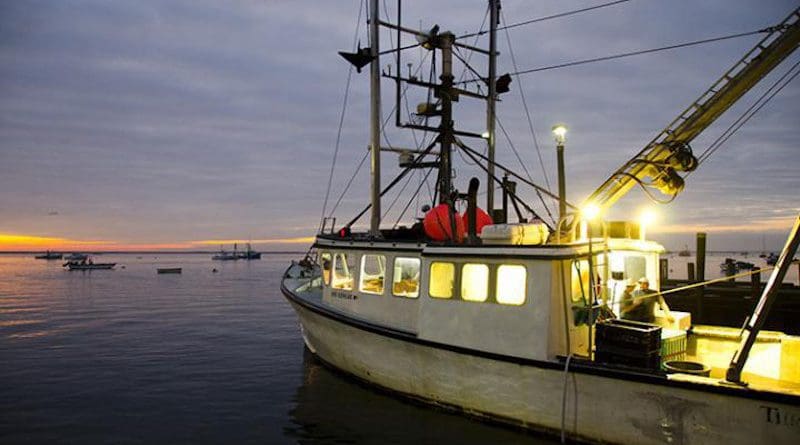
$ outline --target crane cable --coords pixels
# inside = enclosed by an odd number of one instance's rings
[[[791,68],[778,79],[738,118],[698,157],[698,166],[704,162],[722,146],[726,142],[745,124],[785,87],[791,82],[800,74],[800,70],[795,71],[800,65],[799,59]],[[692,173],[690,171],[687,176]]]

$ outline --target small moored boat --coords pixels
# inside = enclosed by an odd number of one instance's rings
[[[157,268],[157,273],[160,274],[181,274],[182,272],[182,268],[177,267],[179,268]]]
[[[62,259],[63,254],[54,252],[50,252],[49,249],[46,253],[38,255],[35,256],[35,259],[53,260],[57,260]]]
[[[66,267],[69,271],[76,270],[110,270],[115,267],[116,263],[94,263],[90,258],[85,260],[77,261],[69,261],[63,264],[63,267]]]

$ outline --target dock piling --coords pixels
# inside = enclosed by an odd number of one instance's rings
[[[659,261],[659,277],[660,283],[666,283],[669,279],[669,270],[668,259],[662,257]]]
[[[760,268],[754,268],[750,277],[751,277],[752,297],[757,299],[760,295],[761,291],[761,272]]]
[[[697,281],[701,282],[705,280],[706,247],[706,241],[707,237],[705,232],[698,232],[696,240],[696,261],[697,265],[695,274]]]

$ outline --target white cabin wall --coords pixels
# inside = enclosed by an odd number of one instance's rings
[[[551,315],[550,304],[550,263],[546,261],[510,261],[481,259],[468,261],[489,265],[493,267],[504,264],[523,264],[527,271],[525,303],[519,306],[499,304],[495,302],[473,302],[461,300],[456,289],[456,295],[449,299],[432,298],[428,294],[430,279],[429,268],[432,261],[455,262],[457,273],[465,260],[455,261],[451,258],[425,258],[419,310],[419,338],[490,352],[543,360],[548,359],[549,345],[548,334]]]
[[[415,252],[397,254],[373,250],[349,250],[323,249],[332,252],[344,252],[355,257],[354,266],[352,271],[353,279],[353,290],[333,289],[329,286],[324,286],[323,295],[323,302],[346,313],[351,314],[363,320],[416,333],[418,312],[419,298],[400,297],[392,295],[393,266],[395,257],[402,257],[419,258],[419,254]],[[383,293],[380,295],[358,291],[361,278],[361,257],[366,254],[375,255],[382,255],[386,257],[386,268]]]

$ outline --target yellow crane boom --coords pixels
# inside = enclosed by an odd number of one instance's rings
[[[697,168],[697,160],[692,153],[689,143],[710,125],[732,105],[795,50],[800,42],[800,8],[797,8],[778,25],[766,29],[767,36],[763,39],[661,132],[641,151],[617,170],[585,201],[584,205],[590,205],[599,210],[607,209],[623,196],[637,183],[654,187],[665,195],[673,197],[682,191],[684,184],[683,175]]]

